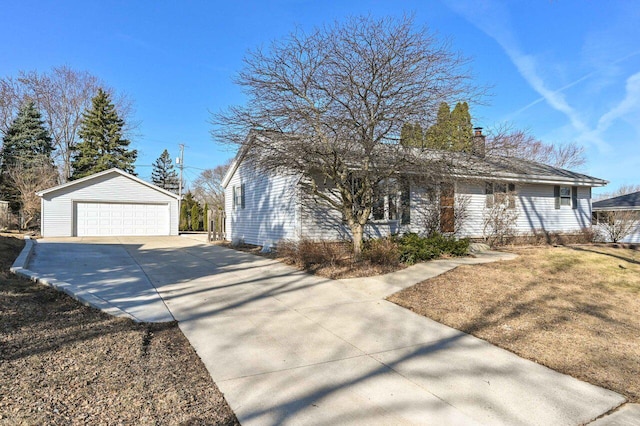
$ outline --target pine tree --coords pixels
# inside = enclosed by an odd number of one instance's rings
[[[179,230],[182,231],[187,231],[189,226],[189,209],[187,205],[183,200],[181,204],[180,211],[180,215]]]
[[[451,114],[451,149],[455,151],[463,151],[470,152],[472,143],[473,130],[468,105],[467,102],[457,103]]]
[[[4,137],[2,151],[0,157],[1,164],[0,169],[0,191],[2,199],[10,202],[12,210],[16,211],[20,209],[19,193],[8,175],[9,170],[13,167],[19,167],[26,172],[32,167],[50,164],[53,169],[53,161],[51,157],[53,150],[52,140],[39,112],[32,101],[28,101],[22,105],[16,117],[11,124]]]
[[[191,229],[192,231],[196,231],[200,230],[200,209],[198,205],[194,204],[191,209]]]
[[[165,149],[157,160],[153,163],[152,178],[152,182],[159,187],[172,192],[177,193],[179,189],[179,179],[177,173],[174,169],[171,158],[168,151]]]
[[[425,140],[425,147],[433,149],[448,150],[451,146],[451,114],[449,106],[446,102],[442,102],[437,113],[436,123],[427,129]]]
[[[78,134],[82,141],[75,146],[72,158],[72,173],[71,180],[77,179],[115,167],[134,175],[134,163],[137,157],[137,151],[128,149],[130,141],[123,137],[124,120],[120,119],[114,105],[111,101],[109,95],[100,88],[97,94],[92,100],[92,107],[84,112],[82,121]]]
[[[418,123],[404,123],[401,130],[400,143],[401,145],[408,146],[423,147],[425,142],[424,137],[422,126]]]

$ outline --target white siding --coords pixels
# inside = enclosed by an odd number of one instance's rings
[[[225,204],[227,239],[233,242],[240,242],[269,247],[284,239],[297,239],[299,234],[297,217],[299,213],[297,187],[298,177],[294,176],[272,175],[268,176],[254,171],[247,161],[243,161],[236,170],[225,189]],[[234,206],[233,199],[233,187],[241,187],[244,183],[245,197],[244,209],[239,205]]]
[[[578,187],[578,208],[574,209],[570,206],[563,206],[559,209],[555,208],[554,185],[532,184],[516,184],[517,196],[516,200],[517,230],[518,234],[527,234],[537,231],[571,233],[580,231],[583,227],[590,227],[591,221],[591,203],[590,196],[591,192],[589,187]],[[484,216],[486,212],[486,196],[484,192],[484,183],[458,183],[456,190],[457,194],[465,194],[469,198],[468,210],[469,216],[460,235],[472,237],[482,237]]]
[[[516,208],[517,220],[516,225],[518,234],[529,234],[535,231],[570,233],[579,232],[582,228],[590,226],[591,216],[590,187],[578,187],[578,209],[573,209],[568,205],[555,210],[554,186],[539,184],[516,184],[517,195]],[[310,202],[303,205],[301,219],[301,235],[307,238],[337,240],[350,238],[350,231],[337,211],[328,207],[321,202]],[[457,234],[462,237],[482,238],[483,234],[486,199],[484,192],[484,182],[480,183],[458,182],[456,186],[456,203],[465,203],[468,217],[463,221],[463,227]],[[411,224],[398,228],[398,222],[370,222],[365,229],[365,236],[370,237],[386,236],[392,233],[412,231],[420,234],[425,231],[425,225],[432,203],[422,188],[412,186],[410,203],[411,213]]]
[[[325,201],[319,199],[315,200],[308,197],[301,197],[302,202],[301,207],[301,214],[300,235],[304,238],[316,240],[330,240],[334,241],[347,240],[351,238],[351,232],[347,223],[342,220],[342,214],[334,208],[329,207]],[[409,231],[409,226],[401,226],[398,221],[370,221],[364,229],[364,234],[365,238],[377,238],[399,233]],[[419,196],[412,192],[410,201],[412,222],[416,213],[414,210],[415,199],[413,198]]]
[[[244,161],[233,175],[225,191],[225,207],[227,214],[227,239],[259,245],[275,244],[282,239],[297,239],[301,237],[310,239],[339,240],[350,239],[351,233],[340,213],[321,200],[311,200],[297,190],[298,178],[289,176],[268,176],[254,172]],[[578,187],[578,208],[574,209],[569,206],[563,206],[559,209],[555,209],[554,185],[536,184],[516,184],[516,196],[517,234],[529,234],[535,231],[573,233],[591,225],[591,191],[589,187]],[[456,204],[462,200],[466,204],[467,216],[458,235],[479,238],[483,237],[484,219],[487,211],[484,182],[457,182],[456,187]],[[413,232],[420,233],[425,231],[425,214],[431,203],[423,189],[411,186],[411,223],[407,226],[400,226],[397,221],[370,222],[365,229],[365,237],[379,237],[400,232]],[[245,183],[245,209],[233,205],[233,186],[238,187]]]
[[[42,199],[42,234],[47,237],[68,236],[75,236],[74,222],[75,218],[74,203],[79,202],[151,203],[157,204],[162,203],[169,205],[170,235],[178,235],[178,203],[177,199],[117,173],[111,173],[45,194]]]
[[[628,235],[620,241],[621,243],[636,244],[640,244],[640,222],[637,222],[635,227],[632,230],[629,235]],[[594,225],[594,229],[604,241],[611,242],[610,238],[607,237],[607,232],[603,229],[601,225]]]
[[[638,222],[636,227],[633,229],[631,233],[622,240],[622,242],[627,243],[636,244],[640,244],[640,222]]]

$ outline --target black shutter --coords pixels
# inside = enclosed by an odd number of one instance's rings
[[[560,209],[560,201],[561,203],[560,196],[560,186],[554,186],[555,207],[555,209]]]
[[[243,182],[241,185],[241,208],[244,209],[245,207],[245,185]]]
[[[577,209],[578,207],[578,188],[575,186],[573,186],[572,189],[572,207],[573,209]]]

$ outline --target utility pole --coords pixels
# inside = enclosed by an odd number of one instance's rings
[[[182,208],[181,210],[182,202],[182,192],[183,178],[184,148],[184,144],[179,144],[180,150],[180,156],[175,160],[178,165],[180,170],[179,183],[179,189],[178,210],[179,224],[182,219],[181,216]]]
[[[184,144],[179,144],[180,150],[180,157],[175,161],[178,163],[180,171],[179,184],[179,195],[181,200],[182,198],[182,191],[183,175],[184,159],[183,161],[184,155]]]

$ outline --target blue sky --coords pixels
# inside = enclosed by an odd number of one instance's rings
[[[507,121],[544,141],[561,144],[575,141],[585,146],[589,161],[582,171],[612,181],[606,191],[623,184],[640,184],[640,10],[638,1],[580,1],[558,0],[520,1],[302,1],[298,0],[262,1],[21,1],[4,1],[0,24],[0,76],[14,76],[21,70],[47,71],[54,66],[65,65],[94,74],[119,91],[126,93],[136,103],[134,119],[142,122],[132,145],[140,151],[136,169],[142,178],[150,177],[152,163],[166,147],[175,159],[179,143],[185,143],[185,178],[193,181],[201,169],[219,165],[235,154],[226,147],[217,145],[210,139],[210,112],[243,102],[243,94],[232,82],[247,51],[284,36],[298,26],[306,30],[350,15],[365,14],[380,16],[414,13],[417,24],[425,24],[442,37],[450,38],[454,49],[473,59],[472,66],[478,84],[491,86],[491,96],[486,99],[487,105],[472,108],[475,124],[488,128]]]

